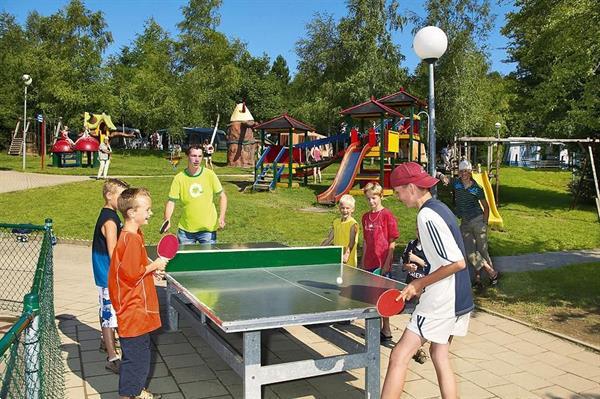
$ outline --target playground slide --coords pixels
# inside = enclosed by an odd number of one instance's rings
[[[367,145],[362,148],[360,147],[360,143],[357,142],[352,144],[347,148],[337,173],[331,186],[324,192],[317,195],[317,202],[321,204],[335,204],[341,196],[349,192],[354,184],[355,178],[360,168],[362,160],[363,160],[366,153],[370,150],[371,146]]]
[[[493,191],[490,181],[488,177],[487,173],[477,173],[473,172],[472,175],[474,180],[483,188],[485,193],[486,199],[490,208],[490,213],[488,223],[489,226],[501,228],[503,227],[503,220],[497,208]]]

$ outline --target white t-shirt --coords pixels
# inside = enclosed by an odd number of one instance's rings
[[[439,268],[464,259],[464,246],[456,218],[446,205],[437,200],[431,199],[424,204],[417,216],[419,236],[423,251],[430,266],[429,273],[433,273]],[[465,268],[458,272],[426,287],[420,298],[414,313],[421,316],[434,319],[451,318],[470,312],[474,307],[468,270]]]

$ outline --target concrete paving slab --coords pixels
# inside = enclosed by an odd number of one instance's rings
[[[600,389],[595,375],[597,355],[560,339],[550,340],[531,329],[478,311],[473,320],[474,331],[466,337],[456,339],[451,348],[452,362],[457,375],[461,397],[481,399],[494,398],[543,397],[544,392],[578,392],[600,396]],[[68,398],[116,398],[118,377],[102,370],[106,355],[98,351],[99,337],[96,315],[96,293],[91,272],[89,247],[60,243],[55,249],[55,292],[57,303],[65,304],[56,311],[63,344],[63,355],[67,364]],[[163,398],[239,398],[241,394],[241,380],[195,333],[190,327],[184,327],[179,333],[155,333],[152,338],[156,348],[150,390],[167,393]],[[364,398],[364,370],[354,370],[331,377],[303,380],[269,386],[265,391],[265,398],[286,399],[302,397],[346,399]],[[325,354],[340,352],[338,348],[327,344],[319,337],[303,327],[293,327],[269,336],[268,346],[278,351],[266,349],[265,355],[268,360],[307,358],[309,352]],[[411,361],[404,398],[422,399],[440,397],[436,374],[429,359],[423,366]],[[361,340],[360,322],[352,325],[339,327],[350,337]],[[381,348],[381,378],[384,378],[391,348]],[[400,335],[408,318],[404,315],[392,319],[396,335]],[[557,365],[557,361],[569,366],[571,370],[564,370]],[[544,344],[536,345],[534,337],[541,337]]]

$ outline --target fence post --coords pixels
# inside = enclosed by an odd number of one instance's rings
[[[24,296],[24,311],[33,315],[31,324],[26,328],[24,344],[25,352],[25,371],[26,399],[39,399],[41,386],[40,373],[40,366],[39,319],[39,298],[37,293],[30,293]]]

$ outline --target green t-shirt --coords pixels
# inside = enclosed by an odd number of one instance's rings
[[[183,206],[182,215],[179,221],[178,227],[183,230],[190,232],[208,231],[213,232],[218,229],[217,211],[214,202],[214,195],[220,194],[223,189],[221,183],[216,175],[212,170],[202,167],[198,173],[194,176],[189,175],[187,169],[179,173],[174,177],[169,194],[169,200],[176,201],[180,201]]]

